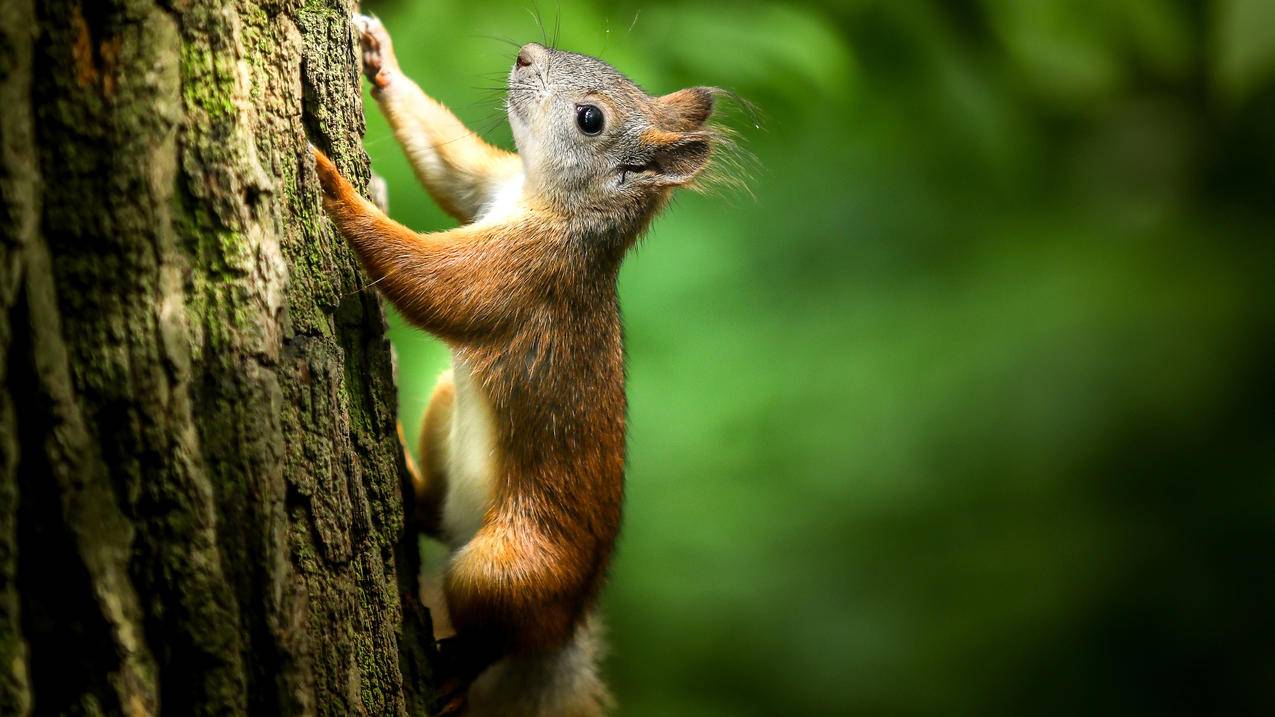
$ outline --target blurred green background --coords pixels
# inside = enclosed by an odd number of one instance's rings
[[[735,117],[757,165],[748,195],[682,196],[628,261],[620,282],[629,340],[631,453],[625,533],[604,604],[614,650],[605,667],[625,715],[1275,714],[1275,231],[1275,1],[1020,0],[784,2],[539,2],[550,33],[560,17],[560,47],[603,57],[655,94],[702,83],[731,88],[759,106],[764,129]],[[406,72],[492,142],[511,147],[500,91],[518,43],[542,38],[529,2],[369,1],[390,30]],[[367,145],[375,171],[389,180],[393,216],[420,231],[452,226],[417,184],[381,115],[369,107]],[[403,422],[412,436],[447,355],[441,344],[395,320]]]

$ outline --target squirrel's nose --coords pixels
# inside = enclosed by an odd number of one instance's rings
[[[531,66],[547,54],[547,50],[541,45],[537,43],[529,43],[521,47],[516,59],[516,68],[522,68]]]

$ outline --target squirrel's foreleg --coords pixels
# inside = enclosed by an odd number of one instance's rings
[[[522,278],[529,264],[524,254],[533,247],[526,244],[521,252],[516,238],[533,236],[519,225],[466,226],[443,232],[419,234],[394,221],[360,195],[318,148],[312,150],[322,188],[324,208],[343,236],[350,242],[376,286],[410,322],[445,339],[471,339],[482,336],[490,337],[513,325],[519,314],[535,301],[527,293],[533,289]],[[492,250],[499,243],[501,251]]]
[[[352,20],[360,34],[364,71],[373,87],[372,93],[393,130],[421,182],[444,210],[462,222],[470,222],[508,180],[522,171],[518,156],[493,147],[468,128],[446,107],[429,96],[400,70],[389,35],[378,19],[356,14]]]

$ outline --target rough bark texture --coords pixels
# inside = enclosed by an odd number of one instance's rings
[[[331,153],[349,177],[367,179],[351,6],[336,0],[0,0],[0,547],[0,714],[423,714],[429,681],[424,648],[429,620],[416,599],[417,559],[403,507],[404,465],[397,439],[391,359],[380,304],[321,212],[307,139]]]

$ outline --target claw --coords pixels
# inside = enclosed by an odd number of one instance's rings
[[[382,23],[375,17],[356,13],[352,18],[352,23],[359,32],[364,74],[372,83],[376,90],[384,89],[389,83],[397,66],[393,53],[390,38]]]

